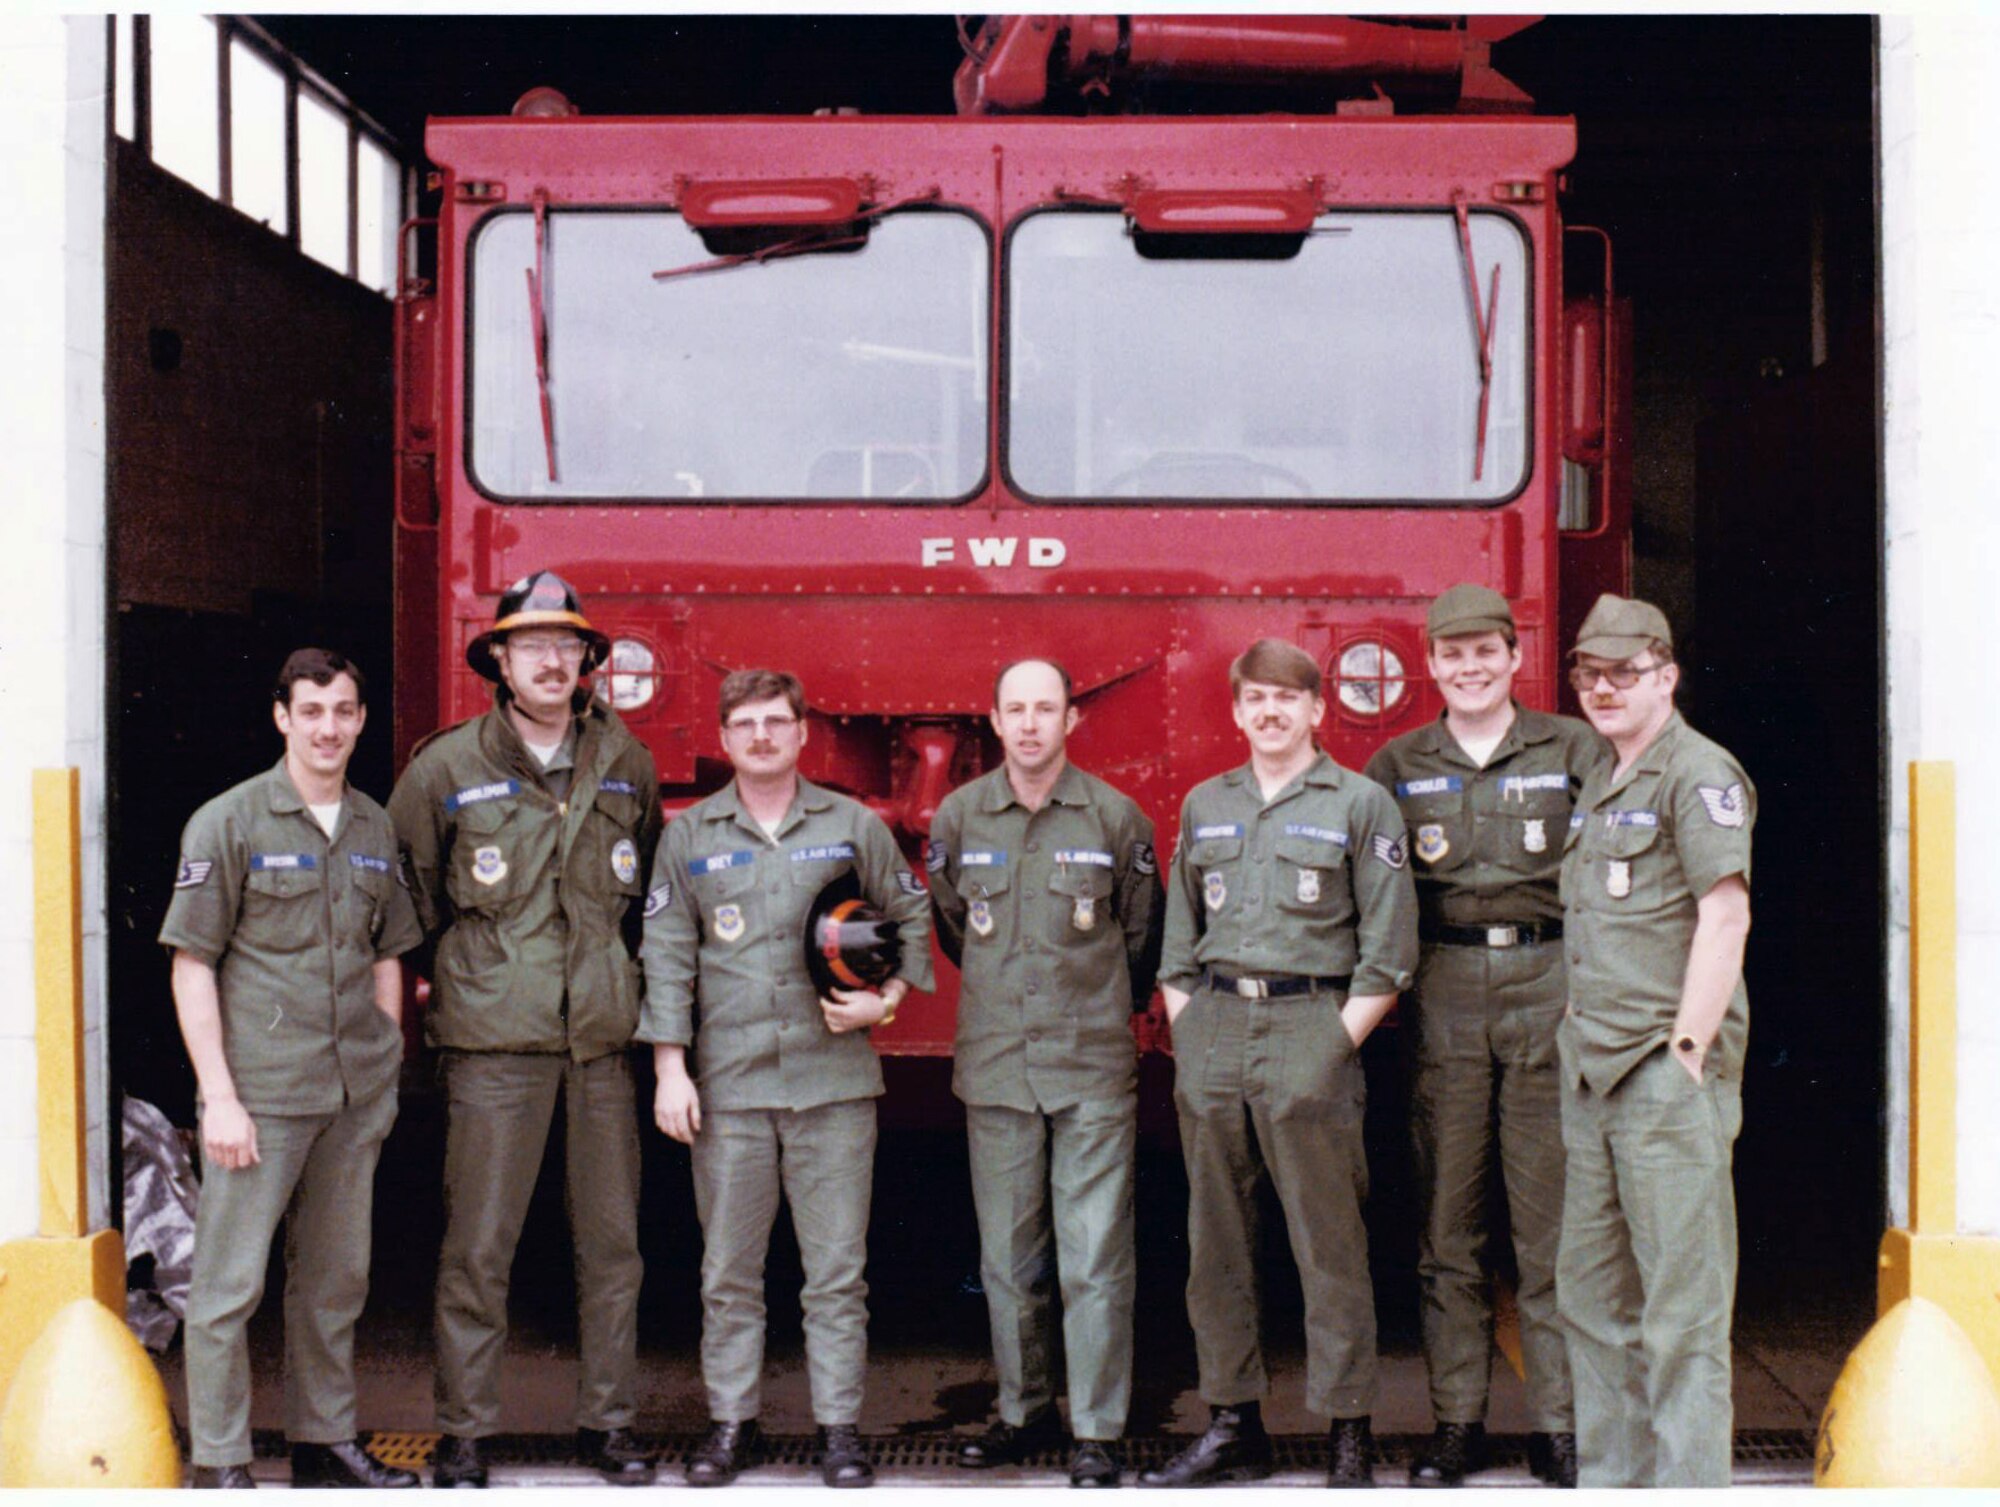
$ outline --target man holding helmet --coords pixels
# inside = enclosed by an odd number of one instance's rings
[[[636,1313],[643,1266],[637,1244],[639,1154],[629,1047],[639,1016],[638,941],[647,862],[661,825],[655,762],[614,713],[578,684],[608,654],[609,640],[588,623],[573,589],[552,571],[527,575],[502,594],[495,624],[467,647],[467,663],[496,687],[493,709],[421,743],[389,802],[418,914],[436,949],[427,1033],[440,1052],[448,1110],[445,1179],[446,1222],[436,1296],[438,1446],[435,1485],[483,1487],[488,1479],[479,1440],[500,1430],[498,1374],[505,1341],[509,1274],[558,1096],[566,1108],[567,1203],[576,1253],[581,1361],[577,1418],[577,1457],[616,1484],[649,1484],[653,1462],[633,1437]]]
[[[822,1430],[822,1478],[829,1487],[867,1487],[874,1473],[858,1433],[866,1353],[865,1258],[881,1067],[866,1032],[891,1021],[908,988],[932,988],[926,890],[907,868],[887,827],[860,803],[802,779],[796,769],[808,736],[803,688],[790,674],[753,668],[728,674],[718,694],[722,742],[736,778],[674,820],[661,839],[645,910],[645,1007],[638,1038],[655,1044],[655,1121],[665,1134],[690,1146],[697,1211],[704,1235],[702,1365],[711,1418],[710,1434],[685,1467],[691,1486],[727,1485],[755,1454],[765,1328],[764,1265],[780,1197],[788,1198],[803,1264],[806,1349],[815,1418]],[[842,929],[863,918],[847,905],[863,899],[897,927],[895,977],[868,966],[889,956],[878,929],[858,951],[839,947]],[[844,971],[862,987],[828,987]],[[825,984],[813,977],[822,962],[833,971]]]

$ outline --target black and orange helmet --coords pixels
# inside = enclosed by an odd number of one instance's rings
[[[805,957],[808,973],[820,998],[831,998],[831,990],[876,990],[896,975],[903,957],[898,924],[863,898],[857,877],[849,870],[828,883],[814,900],[808,912],[805,931]]]
[[[605,660],[611,646],[608,637],[594,628],[584,616],[577,593],[569,583],[552,571],[540,570],[523,577],[502,593],[494,625],[467,644],[466,661],[483,678],[497,683],[502,678],[492,654],[492,643],[512,631],[536,627],[567,627],[575,630],[587,645],[580,673],[587,674]]]

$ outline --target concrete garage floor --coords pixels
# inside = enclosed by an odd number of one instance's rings
[[[991,1415],[994,1395],[962,1133],[944,1123],[933,1074],[892,1073],[878,1160],[869,1270],[872,1350],[863,1428],[873,1441],[881,1486],[1063,1485],[1061,1457],[984,1475],[949,1465],[950,1436],[976,1433]],[[1744,1246],[1734,1356],[1738,1484],[1807,1483],[1813,1430],[1842,1363],[1872,1320],[1874,1266],[1871,1237],[1816,1238],[1793,1220],[1767,1228],[1753,1198],[1739,1197]],[[440,1228],[436,1187],[442,1140],[434,1096],[409,1092],[378,1183],[374,1288],[357,1337],[361,1429],[404,1464],[427,1460],[432,1438],[430,1292]],[[597,1478],[567,1462],[577,1366],[569,1258],[557,1157],[551,1156],[536,1194],[515,1267],[498,1483],[597,1486]],[[1183,1299],[1185,1192],[1177,1147],[1156,1118],[1142,1138],[1139,1169],[1140,1293],[1128,1464],[1159,1461],[1205,1424]],[[642,1302],[638,1428],[677,1461],[707,1423],[697,1361],[699,1249],[684,1152],[648,1130],[641,1225],[648,1272]],[[1391,1134],[1378,1134],[1377,1113],[1392,1125],[1400,1109],[1386,1091],[1371,1106],[1371,1236],[1382,1358],[1374,1425],[1382,1448],[1381,1485],[1404,1485],[1409,1451],[1432,1427],[1417,1337],[1412,1222]],[[800,1273],[788,1223],[781,1215],[767,1275],[772,1322],[762,1416],[775,1458],[741,1477],[746,1485],[817,1485],[798,1305]],[[1273,1387],[1264,1415],[1280,1446],[1279,1484],[1314,1485],[1323,1479],[1323,1421],[1303,1411],[1302,1315],[1275,1203],[1266,1224],[1265,1303]],[[278,1261],[252,1334],[259,1479],[284,1481],[280,1265]],[[1529,1424],[1520,1379],[1496,1356],[1490,1420],[1501,1466],[1476,1478],[1482,1486],[1534,1486],[1517,1452]],[[178,1417],[185,1418],[179,1346],[161,1361]],[[1163,1092],[1150,1069],[1142,1083],[1142,1103]],[[661,1480],[679,1483],[673,1462]]]

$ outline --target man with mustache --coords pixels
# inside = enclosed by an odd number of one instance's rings
[[[1331,760],[1313,739],[1326,710],[1317,660],[1292,643],[1264,638],[1230,665],[1234,720],[1250,746],[1249,763],[1197,786],[1186,798],[1169,882],[1161,982],[1175,1042],[1176,1101],[1190,1191],[1188,1309],[1196,1337],[1201,1395],[1212,1409],[1208,1431],[1168,1464],[1139,1478],[1146,1486],[1202,1486],[1269,1476],[1273,1454],[1260,1409],[1269,1382],[1260,1347],[1256,1289],[1256,1183],[1268,1171],[1284,1213],[1305,1299],[1308,1410],[1331,1417],[1329,1486],[1370,1487],[1377,1334],[1362,1207],[1368,1184],[1362,1132],[1366,1088],[1358,1049],[1410,981],[1417,958],[1416,908],[1402,818],[1387,791]]]
[[[505,1346],[510,1269],[558,1100],[566,1110],[567,1209],[576,1253],[580,1361],[575,1455],[615,1485],[650,1484],[654,1463],[633,1435],[637,1305],[643,1269],[637,1241],[639,1150],[629,1046],[638,1022],[641,898],[661,818],[654,760],[609,708],[579,684],[607,655],[610,641],[585,618],[574,590],[554,572],[536,571],[502,593],[494,626],[467,645],[467,663],[495,686],[493,708],[420,744],[390,801],[419,915],[436,949],[427,1033],[440,1052],[448,1114],[444,1193],[447,1217],[436,1292],[438,1446],[433,1477],[437,1487],[485,1487],[488,1473],[480,1440],[501,1430],[498,1377]]]
[[[272,712],[286,749],[277,766],[206,803],[189,821],[160,942],[172,950],[171,992],[198,1085],[203,1168],[185,1338],[193,1487],[253,1488],[247,1324],[260,1304],[274,1232],[286,1220],[285,1414],[294,1486],[404,1488],[419,1484],[414,1474],[382,1464],[356,1444],[352,1335],[368,1289],[374,1177],[380,1151],[397,1115],[402,977],[398,957],[422,940],[409,896],[394,879],[395,833],[381,807],[345,781],[366,714],[363,672],[338,652],[307,647],[291,654],[278,675]]]
[[[1730,1332],[1737,1259],[1731,1155],[1742,1117],[1740,1088],[1749,1016],[1741,969],[1750,922],[1749,883],[1756,791],[1735,758],[1683,722],[1673,703],[1679,676],[1667,619],[1652,603],[1601,595],[1580,629],[1572,678],[1588,719],[1614,750],[1583,786],[1569,832],[1561,879],[1568,954],[1568,1009],[1559,1032],[1567,1170],[1558,1266],[1559,1306],[1570,1332],[1581,1486],[1721,1487],[1730,1483],[1732,1444]]]

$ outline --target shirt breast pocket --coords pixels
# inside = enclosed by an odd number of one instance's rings
[[[1410,802],[1403,809],[1410,836],[1410,849],[1420,874],[1446,874],[1458,869],[1471,859],[1472,831],[1461,799]]]
[[[596,793],[586,827],[591,857],[609,876],[610,893],[624,897],[637,897],[641,888],[641,860],[637,840],[644,807],[636,796],[600,788]]]
[[[1244,843],[1242,837],[1231,837],[1196,839],[1190,850],[1190,862],[1201,876],[1203,901],[1208,912],[1222,912],[1232,893],[1239,892]]]
[[[1003,899],[1011,888],[1011,876],[1005,865],[978,865],[961,868],[956,885],[957,891],[967,904],[966,930],[968,942],[991,940],[999,932]]]
[[[1275,850],[1279,861],[1275,898],[1280,909],[1304,915],[1323,916],[1338,913],[1348,891],[1344,850],[1333,844],[1294,836],[1278,838]]]
[[[242,906],[244,922],[255,928],[258,944],[269,951],[295,953],[311,951],[320,936],[319,913],[311,903],[320,895],[320,876],[316,870],[300,869],[252,870],[245,878]]]
[[[1061,864],[1053,868],[1047,886],[1053,898],[1051,905],[1054,939],[1065,944],[1082,943],[1105,933],[1110,923],[1110,898],[1113,888],[1113,874],[1110,867],[1084,864]]]
[[[1607,832],[1597,866],[1603,893],[1616,908],[1643,911],[1655,909],[1663,902],[1665,891],[1663,870],[1669,854],[1658,826],[1620,825]]]
[[[473,803],[460,811],[455,835],[447,890],[455,908],[464,913],[497,910],[521,896],[534,882],[534,866],[520,849],[521,828],[514,800],[495,800]]]

